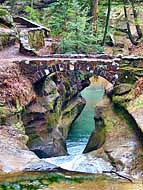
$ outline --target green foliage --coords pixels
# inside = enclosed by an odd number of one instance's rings
[[[25,107],[21,106],[20,102],[19,101],[18,97],[16,97],[16,105],[12,112],[13,112],[14,115],[18,115],[24,113],[25,113]]]
[[[88,53],[101,52],[104,50],[100,47],[102,46],[97,45],[99,41],[99,36],[97,39],[94,34],[92,30],[92,25],[90,21],[91,19],[88,15],[89,11],[89,7],[81,6],[78,1],[74,0],[70,1],[66,1],[60,0],[58,2],[54,3],[46,9],[45,10],[45,16],[44,21],[46,21],[48,27],[50,27],[51,31],[54,36],[59,36],[61,40],[58,48],[58,52],[61,53]]]
[[[23,110],[23,108],[20,104],[18,97],[16,97],[16,107],[17,113],[21,113]]]
[[[6,180],[4,178],[4,181],[6,181],[8,182],[1,182],[0,185],[0,190],[34,190],[47,189],[51,189],[50,186],[51,184],[55,183],[59,183],[70,184],[71,186],[75,184],[79,185],[77,184],[84,182],[100,181],[105,180],[112,181],[113,183],[113,179],[107,176],[95,175],[85,174],[87,175],[78,174],[75,176],[74,174],[70,173],[65,173],[65,175],[62,173],[40,172],[38,173],[24,172],[24,175],[23,172],[20,176],[20,174],[14,175],[12,177],[8,176],[8,180],[6,177]]]
[[[0,7],[0,16],[5,16],[9,14],[7,11],[8,10],[2,9]]]
[[[89,13],[89,7],[87,3],[84,4],[79,1],[75,0],[69,0],[67,1],[61,0],[58,1],[49,5],[49,7],[44,9],[44,10],[41,14],[36,10],[31,7],[27,6],[25,10],[27,17],[28,18],[39,23],[41,22],[43,24],[51,29],[51,35],[55,37],[60,39],[60,42],[58,47],[57,50],[58,53],[94,53],[101,52],[104,50],[103,49],[100,45],[101,35],[95,36],[95,35],[92,30],[92,26],[91,19],[88,15]]]
[[[30,19],[38,23],[40,23],[40,19],[41,17],[40,12],[39,12],[35,9],[31,8],[33,7],[27,6],[26,5],[25,11],[28,19]]]

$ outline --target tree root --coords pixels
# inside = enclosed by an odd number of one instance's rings
[[[125,179],[132,183],[133,183],[132,179],[129,178],[118,173],[114,171],[103,171],[104,174],[108,173],[113,174],[115,174],[121,178]]]

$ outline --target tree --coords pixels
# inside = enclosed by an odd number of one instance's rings
[[[97,44],[97,41],[99,41],[99,36],[95,37],[94,33],[92,29],[91,21],[91,17],[89,15],[90,8],[87,3],[85,7],[86,2],[75,0],[59,0],[58,2],[54,3],[52,3],[49,7],[45,9],[45,14],[43,18],[44,23],[51,29],[51,34],[59,38],[60,42],[59,46],[57,50],[60,53],[85,53],[102,52],[103,50],[100,45]]]
[[[138,22],[138,15],[134,5],[134,0],[130,0],[132,7],[133,14],[134,18],[134,22],[136,27],[136,30],[138,35],[138,39],[142,38],[142,32]]]
[[[92,10],[93,14],[92,12],[93,18],[93,29],[95,33],[97,29],[97,24],[96,23],[98,15],[98,8],[99,0],[93,0],[93,12]]]
[[[108,9],[106,18],[106,22],[104,34],[102,44],[104,47],[105,42],[108,29],[110,16],[111,8],[111,0],[108,0]]]
[[[139,42],[135,41],[133,35],[132,35],[130,26],[127,12],[126,3],[127,3],[126,0],[123,0],[124,12],[125,17],[126,21],[127,28],[127,32],[130,40],[133,45],[137,45],[138,43]]]

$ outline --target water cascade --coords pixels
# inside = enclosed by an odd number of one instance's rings
[[[86,102],[86,105],[84,109],[80,115],[71,127],[67,141],[67,145],[69,156],[62,156],[58,157],[48,158],[46,160],[51,163],[59,166],[65,169],[67,169],[73,171],[77,171],[89,173],[102,173],[102,171],[107,170],[111,170],[112,168],[111,163],[107,162],[101,158],[97,158],[93,156],[89,153],[90,154],[82,154],[83,151],[94,128],[95,127],[94,118],[95,111],[95,107],[98,102],[102,100],[104,93],[104,88],[101,86],[95,86],[91,85],[82,91],[81,95],[85,98]]]
[[[77,155],[80,153],[82,153],[88,141],[89,137],[95,126],[94,120],[95,108],[96,104],[103,99],[104,89],[102,86],[97,86],[91,85],[84,90],[83,90],[81,94],[82,96],[86,101],[86,105],[84,109],[80,115],[71,127],[67,141],[68,153],[71,155]]]

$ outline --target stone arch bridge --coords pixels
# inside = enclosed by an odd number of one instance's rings
[[[19,49],[20,53],[33,56],[32,59],[27,59],[25,66],[23,68],[25,67],[30,70],[30,72],[32,75],[32,84],[36,83],[47,76],[53,73],[58,72],[67,72],[65,73],[73,72],[77,74],[80,72],[87,76],[91,76],[94,75],[103,77],[114,85],[118,77],[117,74],[118,66],[119,59],[115,59],[107,55],[102,54],[100,55],[83,55],[79,54],[75,55],[60,55],[52,54],[54,55],[49,55],[51,47],[56,46],[52,38],[50,42],[50,32],[48,29],[22,17],[13,17],[17,29],[19,33],[19,37],[20,47]],[[39,58],[34,58],[35,57],[41,57]]]
[[[114,59],[106,55],[93,55],[88,57],[83,55],[74,55],[73,57],[63,56],[63,58],[60,54],[60,57],[54,55],[55,57],[36,58],[28,59],[17,62],[21,75],[30,80],[34,88],[34,92],[36,92],[36,99],[26,106],[27,113],[24,116],[23,120],[26,131],[26,133],[29,137],[28,147],[38,155],[42,158],[43,157],[62,155],[65,155],[67,152],[65,143],[71,123],[74,121],[81,112],[86,102],[80,95],[81,91],[90,84],[89,78],[92,76],[99,76],[103,77],[107,80],[114,85],[118,77],[119,59]]]
[[[81,58],[74,56],[76,57],[67,57],[69,56],[62,58],[63,57],[57,58],[56,57],[50,58],[43,58],[28,60],[24,60],[20,62],[20,67],[23,74],[27,76],[31,81],[33,85],[39,82],[49,76],[53,74],[65,73],[70,75],[70,73],[73,73],[77,78],[77,79],[81,77],[82,79],[82,76],[87,79],[91,77],[92,76],[100,76],[104,78],[114,85],[116,82],[118,78],[119,63],[120,59],[117,58],[113,59],[106,55],[99,55],[95,56],[85,57],[81,56]],[[60,82],[60,79],[57,79],[56,83]]]
[[[0,60],[1,64],[0,71],[1,76],[0,79],[0,106],[3,105],[2,109],[4,112],[4,116],[2,125],[11,125],[17,127],[17,124],[21,123],[21,128],[29,138],[27,144],[28,148],[36,153],[40,157],[45,157],[61,155],[67,154],[65,142],[70,127],[73,122],[81,112],[85,104],[85,100],[80,95],[81,90],[82,90],[90,84],[89,78],[92,76],[100,76],[104,78],[114,85],[118,78],[118,73],[119,65],[124,58],[115,58],[105,54],[95,55],[85,55],[81,54],[75,55],[68,55],[50,54],[49,49],[52,44],[49,38],[49,31],[45,28],[42,27],[23,18],[18,17],[14,19],[14,21],[19,33],[19,43],[12,43],[10,48],[7,43],[7,47],[0,52]],[[16,111],[20,104],[20,108],[25,108],[25,113],[23,114]],[[4,106],[8,107],[10,111],[7,114],[3,108]],[[13,108],[17,117],[16,116],[13,124]],[[19,100],[19,105],[16,104],[16,100]]]

